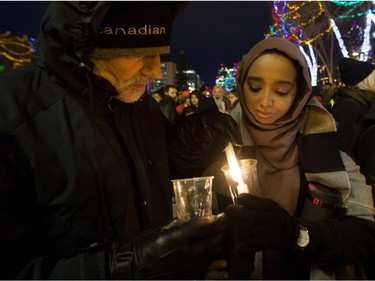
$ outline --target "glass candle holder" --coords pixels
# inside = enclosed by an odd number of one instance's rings
[[[229,188],[233,203],[236,204],[236,199],[240,193],[249,193],[255,195],[260,196],[260,192],[259,185],[257,170],[257,159],[243,159],[238,161],[241,175],[242,179],[238,180],[237,177],[233,177],[234,173],[238,173],[238,171],[231,171],[228,164],[224,165],[221,170],[222,170],[224,174],[229,187]],[[233,179],[236,178],[237,180]]]

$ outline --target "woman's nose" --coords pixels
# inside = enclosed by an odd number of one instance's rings
[[[159,54],[154,56],[146,56],[143,58],[144,62],[144,64],[141,70],[141,72],[142,74],[147,76],[152,79],[157,80],[163,79],[162,78],[161,63]]]
[[[273,104],[272,96],[271,91],[266,89],[263,94],[261,98],[261,105],[264,107],[272,106]]]

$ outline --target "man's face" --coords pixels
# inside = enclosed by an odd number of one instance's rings
[[[131,103],[138,101],[143,94],[147,85],[154,80],[163,78],[160,65],[160,55],[154,55],[152,56],[133,56],[108,59],[93,59],[94,65],[94,73],[108,80],[114,87],[118,93],[118,97],[122,102]]]
[[[169,88],[168,92],[166,94],[173,98],[176,102],[177,100],[177,89],[175,88]]]

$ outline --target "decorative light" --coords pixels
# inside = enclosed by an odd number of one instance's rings
[[[313,85],[317,79],[317,59],[313,51],[313,44],[317,40],[332,32],[336,38],[341,52],[344,57],[354,56],[359,60],[367,60],[373,56],[371,32],[375,23],[375,1],[344,1],[332,0],[328,2],[316,1],[273,1],[274,6],[272,12],[273,23],[265,37],[282,37],[292,42],[300,48],[307,60]],[[305,45],[309,47],[309,52],[306,51]],[[322,57],[322,60],[327,60],[331,59]],[[308,36],[305,32],[305,29],[309,31]],[[332,69],[330,73],[334,73]]]
[[[343,1],[331,0],[331,2],[335,4],[340,6],[344,6],[347,7],[356,5],[361,4],[363,4],[364,1]]]
[[[366,61],[368,60],[368,56],[371,49],[370,34],[372,17],[373,15],[370,10],[366,17],[366,25],[364,35],[364,39],[362,44],[360,57],[359,60]]]
[[[343,55],[343,57],[349,57],[349,55],[344,43],[341,37],[340,31],[339,30],[334,20],[332,19],[330,19],[331,26],[333,27],[333,31],[335,35],[339,45],[341,52]]]
[[[344,19],[360,17],[365,16],[370,12],[374,13],[375,11],[375,9],[371,9],[373,10],[369,10],[364,12],[352,13],[354,14],[350,13],[347,13],[343,15],[338,15],[337,18],[340,19]]]
[[[0,57],[5,57],[5,59],[12,62],[12,69],[26,64],[31,61],[31,55],[33,51],[33,47],[31,42],[25,34],[21,37],[17,36],[13,36],[9,30],[4,33],[0,34]]]
[[[311,60],[309,56],[304,50],[302,46],[299,46],[299,48],[303,54],[306,59],[309,69],[311,78],[311,82],[312,86],[316,86],[318,78],[317,77],[318,70],[317,63],[313,49],[311,45],[309,44],[308,46],[311,58]]]

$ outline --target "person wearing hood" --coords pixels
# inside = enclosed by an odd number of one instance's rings
[[[362,172],[365,176],[367,181],[373,188],[373,196],[375,196],[375,154],[373,142],[374,138],[374,130],[375,90],[375,65],[368,62],[358,61],[352,58],[341,58],[339,62],[339,68],[342,82],[346,85],[339,88],[335,94],[333,100],[334,102],[331,111],[332,114],[346,136],[351,146],[356,160]]]
[[[370,186],[366,185],[364,177],[353,160],[342,148],[335,121],[330,113],[311,94],[310,76],[305,58],[297,46],[283,38],[269,38],[261,41],[251,48],[240,64],[236,79],[243,116],[237,120],[244,142],[237,159],[252,158],[256,159],[260,189],[260,195],[241,193],[237,199],[236,204],[226,206],[225,212],[234,226],[244,225],[242,237],[233,243],[234,257],[250,261],[242,267],[245,274],[250,271],[246,267],[250,267],[251,276],[241,276],[242,278],[263,279],[362,279],[357,265],[370,254],[375,251],[375,239],[374,207]],[[229,267],[232,260],[227,259]]]
[[[358,61],[352,58],[340,58],[339,68],[341,79],[345,86],[339,88],[334,95],[333,100],[334,102],[331,109],[332,114],[344,133],[347,137],[350,143],[352,143],[354,138],[357,134],[358,125],[361,121],[363,116],[370,112],[371,104],[375,99],[375,65],[368,62]]]
[[[213,88],[212,93],[212,97],[219,111],[224,113],[227,112],[229,107],[230,103],[226,96],[226,91],[223,87],[219,85],[215,85]]]
[[[8,279],[200,279],[227,230],[227,220],[224,214],[202,217],[185,222],[172,220],[172,186],[170,180],[176,177],[176,169],[185,177],[198,176],[216,155],[220,154],[229,140],[240,145],[241,141],[235,121],[220,113],[207,114],[189,118],[178,127],[170,127],[153,98],[145,92],[146,86],[155,79],[161,79],[160,55],[169,52],[172,21],[184,4],[179,2],[95,2],[51,1],[42,22],[35,53],[30,64],[0,75],[0,222],[1,226],[0,257],[1,265],[0,278]],[[193,133],[199,131],[199,139]]]

